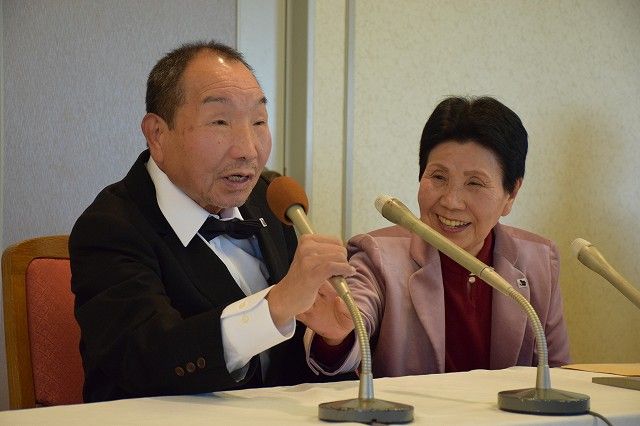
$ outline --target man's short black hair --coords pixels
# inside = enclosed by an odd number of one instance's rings
[[[242,54],[232,47],[216,41],[200,41],[184,44],[167,54],[155,64],[149,75],[147,83],[146,102],[146,112],[159,115],[172,129],[175,111],[184,101],[184,92],[181,79],[188,64],[198,53],[204,50],[208,50],[219,55],[228,60],[234,60],[242,63],[253,74],[253,70],[245,60]]]

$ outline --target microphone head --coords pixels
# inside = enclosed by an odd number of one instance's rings
[[[300,205],[307,214],[308,210],[308,199],[304,190],[293,178],[286,176],[280,176],[271,181],[267,189],[266,197],[269,207],[279,220],[285,224],[292,225],[292,223],[287,216],[287,210],[294,205]]]
[[[574,256],[578,257],[579,254],[583,248],[592,246],[593,245],[589,242],[581,238],[576,238],[571,244],[571,248],[574,255]]]
[[[375,208],[381,213],[383,208],[388,202],[392,200],[392,197],[387,195],[382,194],[377,197],[374,204],[375,204]]]

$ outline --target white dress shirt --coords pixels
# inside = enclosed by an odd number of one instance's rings
[[[263,375],[269,363],[267,349],[292,337],[295,330],[295,320],[282,329],[278,329],[273,323],[265,297],[271,288],[267,286],[268,272],[262,258],[256,237],[239,241],[222,234],[208,241],[201,236],[198,231],[210,214],[173,184],[151,157],[146,166],[155,187],[158,205],[162,213],[182,243],[186,247],[194,237],[201,238],[221,260],[225,265],[246,297],[226,306],[221,315],[221,326],[225,360],[227,369],[236,380],[241,380],[247,372],[250,359],[260,353]],[[221,211],[220,216],[212,215],[221,219],[242,218],[237,207]],[[215,277],[212,277],[211,285],[215,285]]]

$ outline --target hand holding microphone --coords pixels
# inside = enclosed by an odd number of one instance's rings
[[[329,274],[333,275],[329,280],[335,291],[341,298],[351,317],[361,354],[359,393],[358,398],[319,404],[319,419],[330,421],[346,421],[368,423],[374,422],[391,423],[405,423],[413,420],[413,406],[382,400],[374,398],[371,358],[368,335],[360,312],[352,297],[344,277],[350,275],[354,272],[351,266],[344,267],[341,260],[331,256],[323,261],[335,264],[323,267],[315,263],[313,256],[313,249],[304,234],[315,234],[306,215],[308,201],[303,189],[291,178],[284,176],[273,179],[267,190],[267,201],[274,214],[284,223],[293,224],[302,236],[296,256],[300,253],[301,259],[294,258],[294,264],[297,260],[302,273],[316,270],[321,273],[314,279],[324,282]],[[325,304],[324,310],[334,312],[333,318],[319,318],[321,328],[334,322],[344,326],[344,317],[340,303],[324,283],[316,288],[318,293],[317,304]],[[296,276],[293,270],[282,280],[283,285],[272,290],[270,294],[276,291],[276,295],[287,286],[296,286],[295,281],[288,285],[288,278]],[[310,321],[312,314],[307,312],[306,321]],[[346,263],[346,250],[341,252]],[[324,309],[316,309],[314,314],[318,314]]]
[[[347,262],[345,249],[341,241],[336,238],[316,235],[306,215],[308,208],[308,199],[302,187],[291,178],[282,175],[272,181],[267,190],[267,202],[271,210],[281,222],[294,226],[301,234],[293,261],[287,274],[271,291],[268,296],[271,313],[277,326],[279,321],[289,322],[292,316],[298,316],[301,320],[306,318],[302,314],[310,309],[317,297],[319,289],[330,279],[334,287],[342,289],[339,294],[349,291],[343,276],[353,275],[354,270]]]
[[[308,199],[303,189],[293,179],[282,176],[273,180],[267,190],[267,201],[270,208],[280,221],[289,225],[293,224],[301,234],[295,254],[288,273],[270,292],[267,297],[271,315],[276,325],[288,323],[294,316],[299,316],[311,308],[318,295],[318,290],[332,277],[350,276],[355,271],[348,263],[346,257],[346,251],[340,239],[317,235],[316,236],[306,215],[308,207]]]
[[[353,274],[353,268],[346,261],[346,250],[339,239],[317,235],[302,235],[289,270],[285,277],[273,288],[267,296],[270,312],[276,326],[288,323],[294,317],[304,320],[301,314],[307,311],[312,307],[318,296],[319,289],[333,276],[348,276]]]

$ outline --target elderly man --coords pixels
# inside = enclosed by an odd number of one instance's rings
[[[147,113],[140,124],[148,146],[123,180],[104,189],[76,222],[70,237],[72,289],[76,297],[75,314],[82,331],[81,350],[85,372],[84,401],[97,401],[142,396],[202,392],[249,387],[283,385],[309,381],[313,377],[306,366],[301,337],[305,326],[296,325],[295,317],[311,308],[319,288],[333,275],[351,275],[353,270],[346,261],[346,251],[338,239],[320,236],[303,236],[298,243],[292,229],[280,224],[265,205],[266,180],[260,176],[271,150],[271,138],[267,122],[266,98],[250,67],[238,52],[227,46],[213,42],[183,45],[160,60],[149,74],[146,97]]]

